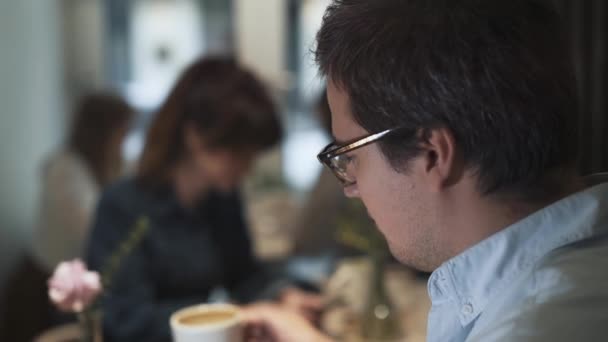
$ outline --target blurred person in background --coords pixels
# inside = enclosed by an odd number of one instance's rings
[[[123,169],[121,147],[135,112],[132,107],[119,96],[112,93],[100,92],[83,96],[79,102],[73,115],[65,144],[49,157],[42,170],[42,186],[38,227],[34,232],[29,255],[20,263],[7,288],[3,330],[6,334],[6,341],[29,341],[36,333],[52,324],[51,314],[52,310],[48,304],[46,282],[56,265],[62,261],[82,257],[92,218],[101,190],[108,184],[119,177]],[[28,322],[28,329],[23,329],[22,322]]]
[[[271,294],[281,287],[254,257],[239,190],[242,182],[260,153],[278,143],[282,135],[277,109],[261,82],[250,72],[231,59],[218,57],[205,57],[195,62],[185,70],[156,114],[148,133],[143,153],[135,177],[122,180],[107,188],[100,201],[87,251],[87,260],[90,267],[104,272],[104,267],[121,244],[128,239],[138,220],[145,218],[148,228],[126,256],[122,258],[103,299],[104,333],[107,341],[170,341],[169,317],[175,311],[186,306],[207,302],[214,289],[225,288],[233,301],[246,302]]]
[[[40,224],[40,228],[34,236],[33,251],[35,257],[49,274],[59,262],[82,256],[95,208],[101,191],[110,183],[118,179],[123,171],[122,145],[135,111],[118,95],[100,93],[84,96],[74,117],[66,146],[53,155],[47,162],[44,170]]]

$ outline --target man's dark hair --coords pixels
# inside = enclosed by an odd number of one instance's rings
[[[452,132],[465,162],[478,174],[480,191],[485,194],[502,192],[522,195],[528,198],[550,195],[555,186],[549,182],[549,175],[574,168],[577,158],[577,113],[578,107],[573,68],[567,44],[557,13],[535,1],[527,0],[335,0],[327,9],[318,35],[315,57],[322,73],[349,95],[351,109],[356,122],[371,133],[394,127],[404,127],[380,142],[381,149],[396,171],[407,170],[407,161],[420,152],[420,143],[431,128],[446,127]]]

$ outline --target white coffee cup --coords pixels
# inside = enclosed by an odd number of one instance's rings
[[[170,323],[174,342],[243,342],[243,331],[238,307],[228,304],[202,304],[185,308],[173,313],[170,319]]]

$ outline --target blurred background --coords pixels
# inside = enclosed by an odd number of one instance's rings
[[[324,85],[319,77],[310,52],[328,0],[21,0],[17,1],[3,0],[0,4],[0,192],[0,291],[20,254],[27,248],[36,225],[40,188],[40,174],[43,161],[63,141],[74,105],[80,97],[92,91],[111,89],[121,95],[138,111],[122,147],[122,155],[128,164],[133,165],[141,153],[146,129],[151,117],[184,67],[202,54],[232,55],[255,72],[267,85],[280,108],[286,136],[280,146],[263,157],[247,183],[246,194],[256,250],[259,256],[268,259],[284,257],[293,250],[294,219],[316,181],[321,169],[315,154],[330,140],[313,113]],[[606,116],[607,48],[606,42],[608,7],[604,0],[554,0],[554,4],[563,15],[564,23],[570,34],[581,99],[581,154],[580,169],[583,174],[608,170],[608,120]]]
[[[0,168],[0,183],[4,196],[0,203],[0,286],[21,247],[26,243],[35,224],[40,171],[44,158],[62,142],[73,106],[81,96],[91,91],[111,89],[120,93],[138,112],[123,145],[123,155],[127,162],[135,162],[141,152],[146,128],[153,112],[164,98],[182,69],[202,54],[234,55],[266,82],[281,110],[287,136],[280,148],[270,153],[260,164],[257,178],[250,187],[288,191],[297,197],[311,187],[320,169],[315,154],[329,141],[311,112],[323,86],[309,53],[327,1],[243,0],[57,0],[51,1],[25,0],[21,1],[4,1],[0,4],[2,53],[0,59],[2,112],[1,117],[2,164]]]

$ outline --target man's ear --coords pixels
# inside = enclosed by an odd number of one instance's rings
[[[440,191],[445,188],[451,185],[461,178],[464,171],[463,162],[461,157],[453,134],[451,130],[445,127],[441,127],[428,130],[422,136],[422,141],[420,145],[423,150],[424,176],[428,182],[436,191]]]

